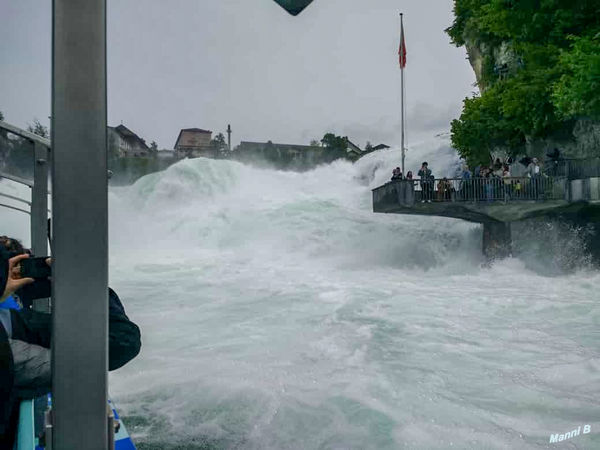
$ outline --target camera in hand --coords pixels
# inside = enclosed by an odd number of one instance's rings
[[[20,263],[21,271],[21,275],[23,278],[46,279],[51,276],[51,268],[46,262],[47,256],[43,257],[38,257],[23,259]]]

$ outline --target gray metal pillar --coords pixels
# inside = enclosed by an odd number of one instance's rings
[[[53,327],[52,350],[53,388],[53,448],[62,450],[81,449],[107,449],[107,361],[108,314],[107,281],[108,275],[107,210],[106,96],[106,0],[53,0],[53,54],[52,123],[53,274]]]
[[[39,142],[33,142],[34,150],[34,183],[32,188],[31,201],[30,229],[31,235],[31,248],[36,256],[44,256],[48,254],[47,237],[48,215],[48,154],[49,156],[48,148]],[[46,312],[50,312],[48,299],[36,299],[34,302],[34,309]]]

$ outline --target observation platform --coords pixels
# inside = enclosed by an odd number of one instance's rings
[[[508,256],[511,252],[511,223],[532,218],[547,216],[577,216],[596,217],[600,222],[600,176],[569,180],[567,176],[555,177],[541,176],[536,178],[520,177],[500,178],[438,179],[424,184],[417,180],[405,180],[391,181],[373,190],[373,212],[384,213],[449,217],[483,224],[483,251],[486,256],[493,258]]]

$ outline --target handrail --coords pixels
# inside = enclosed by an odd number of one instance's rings
[[[26,200],[6,193],[0,193],[0,196],[15,201],[27,204],[30,210],[4,203],[0,203],[1,207],[24,213],[29,216],[29,223],[30,244],[34,253],[40,255],[47,254],[49,231],[48,210],[48,195],[50,191],[48,187],[48,181],[51,144],[50,140],[41,137],[4,122],[0,120],[0,129],[2,137],[6,136],[6,132],[22,137],[32,147],[33,179],[30,180],[0,171],[0,177],[29,187],[31,191],[31,201]],[[48,312],[50,307],[49,299],[44,300],[40,299],[34,305],[34,309]],[[37,415],[46,407],[35,400],[33,407],[30,402],[27,408],[33,414],[35,409]],[[27,448],[33,448],[29,442],[20,442],[18,444],[25,444]],[[19,433],[20,437],[25,434],[33,438],[33,433]]]
[[[420,187],[422,183],[434,183],[436,187],[440,181],[453,182],[463,182],[476,181],[481,183],[488,182],[498,182],[506,180],[513,181],[530,181],[534,178],[526,175],[524,176],[498,177],[495,176],[491,177],[480,177],[462,178],[458,177],[448,178],[435,178],[429,181],[425,181],[418,178],[406,179],[406,178],[395,180],[389,180],[383,185],[371,189],[373,192],[390,184],[401,182],[413,182],[415,185]],[[550,178],[554,180],[563,179],[566,177],[550,177],[544,174],[540,176],[540,179],[544,178],[548,180]]]
[[[35,254],[43,254],[47,253],[48,219],[48,175],[50,144],[50,140],[21,129],[4,121],[0,121],[0,131],[6,132],[20,136],[29,142],[32,148],[33,158],[33,179],[27,179],[0,171],[0,177],[29,187],[31,191],[30,211],[3,203],[0,206],[26,213],[30,216],[30,226],[31,246]],[[18,201],[24,201],[7,194],[1,193],[3,197]]]
[[[26,214],[31,215],[30,211],[25,210],[14,206],[8,205],[4,203],[0,203],[0,207],[4,207],[18,211],[26,213]]]
[[[12,181],[25,185],[31,188],[34,184],[33,181],[28,180],[24,178],[19,177],[3,172],[0,171],[0,178],[5,178]]]
[[[594,177],[600,177],[600,157],[591,157],[593,158],[577,159],[563,159],[547,163],[545,170],[550,175],[560,175],[568,177],[570,179],[578,179]]]
[[[523,176],[519,177],[457,178],[438,178],[427,180],[414,179],[408,180],[393,180],[372,190],[374,202],[386,200],[406,206],[411,206],[418,202],[424,203],[471,202],[500,202],[505,203],[522,201],[568,200],[570,194],[567,177],[548,177],[543,175],[534,177]]]
[[[0,121],[0,129],[3,129],[11,133],[16,135],[27,139],[33,142],[36,142],[49,148],[50,150],[51,145],[51,141],[48,139],[40,136],[7,123],[3,121]]]
[[[8,194],[0,193],[0,197],[1,196],[17,201],[24,203],[30,206],[31,206],[31,202],[28,201],[18,197],[13,196]]]

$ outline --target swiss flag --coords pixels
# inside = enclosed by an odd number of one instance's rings
[[[404,33],[403,24],[401,24],[401,32],[399,50],[399,60],[400,68],[403,69],[406,67],[406,57],[407,53],[406,48]]]

